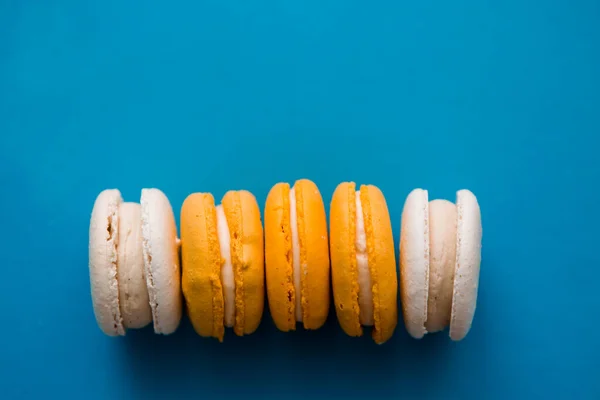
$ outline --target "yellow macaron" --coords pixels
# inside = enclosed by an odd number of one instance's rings
[[[260,211],[255,197],[249,191],[228,191],[221,201],[222,205],[215,206],[214,197],[209,193],[195,193],[188,196],[182,206],[181,215],[182,289],[191,323],[198,334],[205,337],[213,337],[223,341],[225,327],[233,328],[235,333],[239,336],[252,333],[257,329],[261,321],[264,307],[264,245]]]
[[[287,183],[277,183],[269,192],[265,206],[265,253],[267,292],[270,313],[277,328],[284,332],[296,329],[296,323],[301,322],[305,329],[318,329],[324,324],[328,316],[330,301],[330,278],[329,249],[326,213],[321,195],[315,183],[305,178],[295,182],[293,188]]]
[[[398,286],[394,242],[391,223],[386,202],[381,190],[372,185],[361,185],[358,191],[354,182],[342,182],[336,189],[331,200],[330,213],[330,250],[333,294],[337,318],[344,332],[351,336],[363,336],[363,326],[373,326],[372,335],[374,341],[379,344],[386,342],[392,336],[398,322],[398,308],[397,304]]]

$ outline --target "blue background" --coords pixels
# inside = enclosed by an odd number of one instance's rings
[[[600,276],[598,249],[600,163],[598,157],[600,130],[600,3],[593,1],[417,1],[232,1],[164,2],[152,1],[0,1],[0,176],[2,219],[0,390],[3,398],[208,398],[258,395],[262,398],[448,398],[600,398],[600,345],[597,338]],[[402,205],[410,189],[427,187],[431,197],[454,200],[456,190],[467,187],[477,195],[482,209],[484,236],[479,301],[472,331],[461,343],[452,343],[444,332],[418,341],[409,338],[401,321],[392,340],[378,348],[369,337],[347,338],[332,315],[324,328],[315,332],[278,333],[267,312],[257,333],[238,339],[229,331],[223,344],[196,336],[186,318],[176,334],[162,338],[146,328],[119,339],[104,337],[96,325],[91,304],[87,262],[89,216],[97,193],[106,188],[119,187],[127,201],[138,201],[142,187],[158,187],[168,195],[178,219],[183,198],[195,191],[211,191],[218,199],[229,189],[248,189],[256,195],[261,208],[272,184],[306,177],[317,182],[327,205],[337,183],[347,180],[378,185],[386,195],[397,243]]]

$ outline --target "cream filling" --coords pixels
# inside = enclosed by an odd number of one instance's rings
[[[141,328],[152,322],[152,311],[150,305],[144,270],[144,262],[142,244],[141,217],[141,206],[136,203],[123,202],[119,207],[119,230],[117,250],[117,267],[119,286],[119,297],[124,326],[128,328]]]
[[[234,326],[235,314],[235,282],[232,261],[231,261],[230,238],[230,234],[225,214],[222,205],[216,206],[217,227],[217,231],[219,242],[221,256],[223,263],[221,269],[221,281],[223,289],[224,305],[224,325],[230,328]]]
[[[298,228],[296,204],[295,189],[293,188],[289,192],[290,216],[290,222],[292,237],[293,273],[293,277],[295,296],[295,304],[296,322],[303,322],[302,307],[301,267],[300,254],[300,245],[298,232]]]
[[[356,191],[355,200],[356,198],[356,230],[355,243],[358,275],[359,293],[358,291],[359,313],[359,318],[361,325],[368,326],[373,326],[373,303],[371,277],[369,267],[368,260],[367,241],[361,202],[360,195],[360,191]]]
[[[455,263],[456,255],[457,213],[455,204],[445,200],[434,200],[429,203],[430,241],[430,251],[429,284],[426,326],[427,331],[431,333],[443,330],[448,325],[450,321],[453,293]]]

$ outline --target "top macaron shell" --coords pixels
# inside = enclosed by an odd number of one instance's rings
[[[264,234],[260,210],[255,196],[247,190],[232,190],[225,194],[221,202],[224,210],[231,237],[231,261],[233,265],[235,280],[235,299],[236,309],[234,331],[238,336],[254,333],[260,324],[264,310],[265,295],[264,247]]]
[[[217,220],[214,197],[209,193],[193,193],[186,198],[182,206],[180,218],[181,226],[182,290],[187,307],[187,313],[194,330],[202,337],[214,337],[222,342],[224,333],[224,303],[223,286],[220,278],[223,261],[220,252],[217,233]]]
[[[172,208],[168,199],[163,192],[158,189],[142,189],[140,202],[142,210],[141,214],[145,273],[155,333],[160,334],[171,334],[178,328],[182,314],[182,301],[180,273],[179,248],[175,220]]]
[[[125,335],[125,330],[119,304],[119,291],[117,275],[117,246],[119,229],[118,225],[119,217],[119,207],[123,200],[118,189],[108,189],[101,192],[97,197],[94,204],[91,217],[89,231],[89,269],[92,301],[95,317],[100,328],[106,335],[111,336]]]
[[[478,294],[481,258],[482,236],[482,228],[480,207],[474,194],[468,190],[464,189],[457,192],[456,206],[457,210],[457,239],[456,260],[451,320],[450,325],[450,339],[457,341],[462,340],[470,330],[475,312]]]
[[[404,318],[405,326],[410,335],[415,338],[422,338],[426,333],[425,325],[427,318],[427,310],[429,283],[429,222],[428,191],[421,189],[415,189],[407,196],[401,218],[400,259],[400,283],[401,301]]]

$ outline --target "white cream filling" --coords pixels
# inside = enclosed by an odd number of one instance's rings
[[[367,241],[361,202],[360,195],[360,191],[356,191],[356,232],[355,241],[359,290],[358,294],[359,310],[359,317],[361,325],[368,326],[373,326],[373,304],[371,278],[368,262]]]
[[[144,271],[144,265],[141,229],[141,207],[138,203],[124,202],[119,205],[119,229],[117,251],[117,272],[120,304],[123,323],[126,328],[141,328],[152,322],[152,314]]]
[[[446,200],[434,200],[429,203],[429,239],[430,253],[429,278],[427,317],[425,325],[427,332],[431,333],[443,330],[450,323],[456,255],[456,236],[457,220],[456,205]]]
[[[221,268],[221,282],[223,287],[224,305],[224,325],[227,327],[233,327],[235,318],[235,283],[230,247],[230,234],[225,214],[222,205],[216,206],[217,230],[220,248],[221,257],[224,261]]]
[[[290,223],[292,234],[292,244],[293,266],[293,277],[295,296],[296,321],[302,323],[303,319],[302,313],[301,278],[300,243],[299,242],[298,229],[296,205],[295,189],[293,187],[289,193],[290,215]]]

